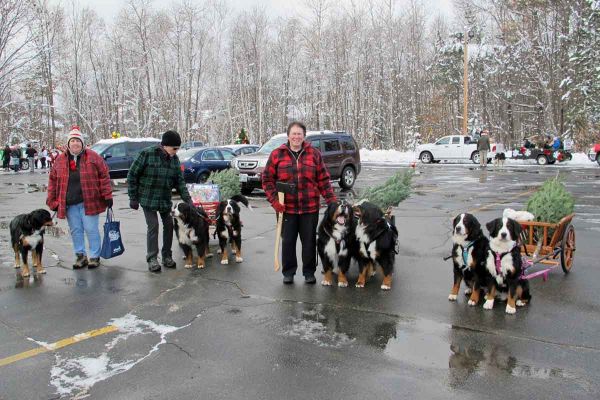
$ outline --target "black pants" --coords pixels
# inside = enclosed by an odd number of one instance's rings
[[[316,268],[316,233],[318,222],[318,213],[306,214],[291,214],[285,213],[282,230],[282,272],[284,276],[291,276],[295,275],[297,268],[296,247],[297,237],[300,236],[300,240],[302,244],[302,272],[304,276],[310,275],[314,275]]]
[[[172,249],[171,251],[173,236],[173,218],[170,213],[170,211],[160,212],[148,210],[144,208],[144,214],[147,225],[147,261],[156,258],[158,254],[158,229],[159,231],[158,213],[161,217],[163,226],[163,238],[162,257],[172,257]]]

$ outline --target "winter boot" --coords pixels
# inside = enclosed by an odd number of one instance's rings
[[[75,262],[73,265],[73,269],[80,269],[86,267],[88,264],[88,260],[86,255],[81,253],[77,253],[76,256],[77,257]]]
[[[172,269],[176,268],[176,263],[172,258],[171,256],[164,256],[162,259],[163,263],[163,267]]]
[[[150,272],[157,273],[161,272],[161,266],[156,258],[155,258],[148,260],[148,268]]]
[[[90,258],[89,261],[88,265],[88,269],[92,269],[97,268],[100,264],[100,259],[98,258]]]

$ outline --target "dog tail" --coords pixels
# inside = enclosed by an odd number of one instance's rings
[[[235,195],[231,197],[231,200],[241,203],[247,208],[252,209],[252,207],[250,206],[248,201],[246,197],[242,195]]]

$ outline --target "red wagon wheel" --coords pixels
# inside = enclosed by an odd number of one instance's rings
[[[573,226],[569,224],[565,231],[562,242],[561,262],[561,266],[565,274],[570,272],[572,267],[576,248],[575,243],[575,230]]]

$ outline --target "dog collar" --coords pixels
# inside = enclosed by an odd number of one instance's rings
[[[516,246],[517,248],[517,244],[515,244],[509,251],[502,253],[495,252],[491,249],[492,252],[495,256],[495,265],[496,273],[501,276],[501,261],[504,256],[512,252],[512,251]]]
[[[467,266],[468,256],[468,252],[469,250],[473,245],[475,241],[468,242],[466,246],[462,246],[463,248],[462,256],[463,258],[463,264],[462,269],[466,268]]]

